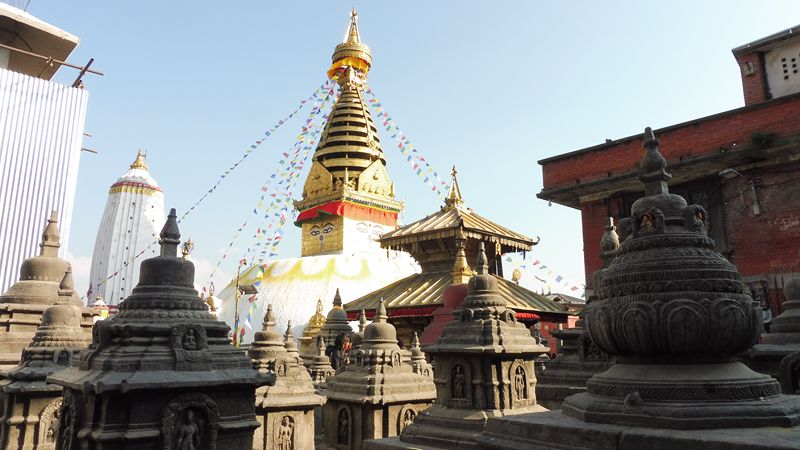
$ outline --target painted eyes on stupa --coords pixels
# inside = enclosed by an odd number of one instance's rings
[[[332,232],[334,228],[334,226],[330,223],[326,223],[328,224],[325,224],[322,230],[322,231],[324,234],[328,234]]]
[[[313,226],[315,227],[312,227],[309,233],[312,236],[316,236],[320,235],[321,231],[319,227],[317,226]]]

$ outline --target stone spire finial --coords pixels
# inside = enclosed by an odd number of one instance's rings
[[[161,231],[159,243],[161,247],[160,256],[177,257],[177,249],[180,242],[180,233],[177,222],[176,210],[175,208],[171,208],[166,222]]]
[[[486,256],[484,247],[484,243],[481,241],[479,244],[478,259],[477,257],[476,268],[477,274],[482,275],[488,275],[488,261]]]
[[[358,319],[359,324],[358,329],[359,333],[363,333],[364,329],[365,328],[367,324],[367,320],[366,315],[364,310],[362,309],[359,314]]]
[[[317,338],[317,355],[321,357],[328,357],[325,355],[326,345],[324,338],[320,336],[320,337]]]
[[[40,256],[46,256],[57,257],[60,246],[60,232],[58,226],[58,218],[57,211],[52,211],[42,235],[42,241],[40,244]]]
[[[268,304],[267,310],[262,324],[262,331],[270,331],[274,328],[276,324],[276,320],[272,304]]]
[[[600,246],[601,249],[600,256],[604,261],[604,265],[606,268],[613,256],[615,251],[619,248],[620,244],[619,238],[612,217],[606,217],[606,224],[604,227],[604,233],[601,239]]]
[[[70,303],[73,292],[73,287],[74,285],[71,266],[68,266],[67,270],[66,270],[61,282],[60,281],[58,296],[59,294],[59,299],[57,303]]]
[[[412,339],[411,347],[412,349],[416,348],[420,348],[420,343],[418,335],[419,334],[415,331],[414,331]]]
[[[647,127],[644,133],[643,149],[645,149],[645,153],[640,165],[640,171],[639,178],[645,185],[645,191],[646,195],[663,194],[669,193],[668,186],[668,182],[672,176],[666,171],[667,161],[660,152],[658,146],[660,142],[655,136],[651,128]]]
[[[377,306],[375,315],[373,319],[373,323],[386,323],[388,319],[387,312],[385,306],[385,302],[383,298],[381,298],[378,307]]]
[[[291,357],[295,358],[298,363],[302,365],[302,360],[299,355],[297,344],[292,330],[292,321],[288,320],[287,324],[287,328],[284,337],[284,346],[287,352]]]
[[[340,293],[339,288],[337,288],[335,294],[333,301],[334,307],[338,307],[341,308],[343,303],[342,304],[342,299]]]

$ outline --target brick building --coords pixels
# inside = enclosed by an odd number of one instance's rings
[[[740,67],[745,103],[743,107],[669,126],[655,131],[673,176],[670,191],[683,196],[690,202],[704,206],[709,213],[709,232],[716,242],[717,248],[735,264],[756,298],[775,315],[781,312],[783,282],[800,273],[800,72],[800,25],[733,49],[733,54]],[[598,251],[606,215],[617,220],[629,216],[632,203],[642,195],[636,172],[642,155],[642,135],[635,135],[541,160],[544,187],[537,197],[581,210],[586,278],[591,284],[591,274],[602,266]]]

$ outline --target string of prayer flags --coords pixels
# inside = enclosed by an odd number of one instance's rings
[[[553,285],[566,291],[572,296],[583,294],[584,285],[572,281],[567,277],[562,274],[557,273],[549,266],[538,259],[531,262],[526,262],[525,257],[518,253],[506,255],[505,261],[511,264],[515,269],[519,269],[524,273],[530,274],[533,278],[547,286],[548,290],[552,290]]]
[[[397,147],[401,153],[411,165],[412,171],[427,185],[431,187],[432,192],[436,193],[444,201],[450,188],[448,184],[430,164],[422,154],[410,141],[385,110],[382,104],[374,94],[371,88],[367,87],[364,92],[368,95],[368,102],[376,112],[377,122],[380,122],[393,139],[397,141]]]

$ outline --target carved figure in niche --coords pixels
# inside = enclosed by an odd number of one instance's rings
[[[182,339],[182,346],[184,350],[190,351],[194,351],[198,349],[197,340],[194,329],[192,328],[188,328],[185,334]]]
[[[56,364],[63,366],[68,366],[70,363],[72,358],[70,357],[72,356],[70,351],[65,349],[61,349],[63,350],[58,351],[55,356],[55,360]]]
[[[541,345],[541,324],[537,321],[533,326],[532,332],[531,333],[537,345]]]
[[[294,447],[294,422],[292,418],[288,416],[284,416],[281,420],[281,423],[277,435],[277,450],[292,450]]]
[[[285,376],[286,374],[286,366],[285,362],[279,362],[277,365],[277,371],[276,371],[278,376]]]
[[[651,214],[644,214],[641,218],[639,227],[640,231],[649,231],[652,229],[653,225],[653,219]]]
[[[399,353],[395,353],[393,356],[393,364],[395,367],[399,367],[401,364],[401,356]]]
[[[453,369],[452,380],[452,392],[453,398],[460,399],[466,399],[466,381],[464,371],[460,365],[456,365]]]
[[[349,412],[344,408],[339,411],[338,418],[337,441],[338,444],[349,445],[349,441],[350,437],[349,435],[350,421]]]
[[[401,421],[403,430],[406,427],[412,425],[416,417],[416,411],[412,408],[407,408],[403,413],[402,419]]]
[[[196,415],[193,410],[187,409],[185,412],[185,421],[179,428],[179,433],[177,443],[177,450],[199,450],[201,442],[200,432],[201,428],[199,424],[200,419]]]
[[[517,400],[522,400],[527,398],[527,383],[526,374],[524,368],[520,365],[516,367],[515,371],[514,386]]]

